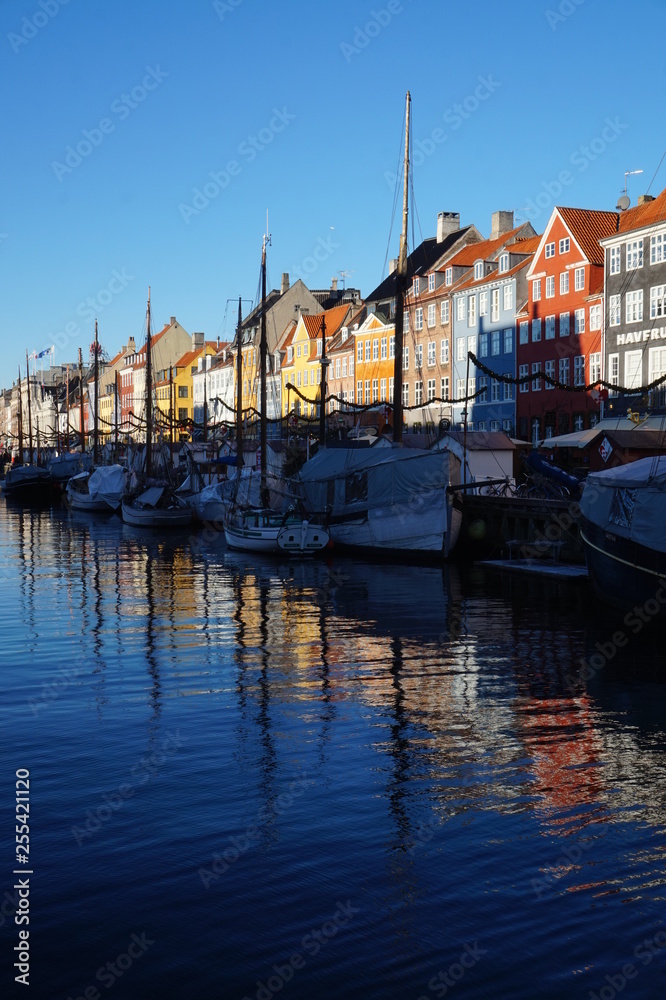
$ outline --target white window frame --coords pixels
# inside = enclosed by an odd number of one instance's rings
[[[466,307],[466,297],[463,295],[458,295],[456,299],[456,318],[458,322],[464,321],[466,317],[465,313]]]
[[[579,335],[585,332],[585,307],[574,310],[574,334]]]
[[[602,307],[600,303],[597,303],[589,306],[589,329],[591,332],[596,331],[600,331],[602,327]]]
[[[555,360],[547,360],[544,364],[544,370],[545,374],[554,379],[555,377]],[[545,380],[544,385],[546,391],[555,389],[554,385],[546,381]]]
[[[450,304],[448,299],[441,301],[440,314],[440,321],[442,325],[449,324],[450,310],[449,308]]]
[[[650,289],[650,319],[662,318],[666,316],[666,284],[652,286]]]
[[[609,297],[609,326],[617,326],[621,325],[622,305],[621,298],[622,300],[621,294],[614,294]]]
[[[570,250],[570,237],[566,237],[559,240],[559,253],[560,255],[568,253]]]
[[[519,344],[522,345],[529,343],[529,321],[521,321],[519,325]]]
[[[625,320],[627,324],[642,322],[643,318],[643,288],[626,292],[626,300],[625,298],[626,309]]]
[[[541,301],[541,278],[534,280],[532,284],[532,301]]]
[[[643,266],[643,238],[639,238],[627,242],[626,247],[626,267],[627,271],[639,269]]]
[[[570,333],[570,312],[564,312],[560,313],[559,320],[559,337],[568,337]]]
[[[510,311],[513,307],[513,284],[505,284],[503,292],[503,305],[505,311]]]
[[[621,273],[621,264],[622,250],[621,246],[612,246],[610,250],[609,273],[612,275]]]
[[[560,295],[567,294],[569,291],[569,274],[568,270],[560,273]]]
[[[540,317],[537,317],[532,320],[532,338],[531,336],[532,343],[539,342],[541,341],[542,333],[542,322]]]
[[[449,346],[450,346],[448,338],[442,338],[440,346],[440,363],[444,365],[449,364],[450,355]]]
[[[546,279],[545,294],[547,299],[555,297],[555,280],[554,276],[547,276]]]
[[[479,316],[484,316],[488,315],[488,290],[484,290],[479,292]]]
[[[639,388],[642,383],[642,368],[643,350],[625,351],[624,358],[624,366],[625,370],[624,379],[624,386],[629,389]]]
[[[545,326],[545,331],[544,340],[550,340],[555,339],[555,315],[553,314],[546,317]]]
[[[544,253],[545,259],[549,259],[555,256],[555,242],[553,241],[546,244]]]

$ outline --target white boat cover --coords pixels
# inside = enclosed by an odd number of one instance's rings
[[[90,476],[88,483],[88,489],[91,499],[102,500],[115,509],[120,505],[125,491],[126,481],[126,473],[124,467],[119,465],[112,465],[98,467]]]
[[[368,510],[379,507],[409,503],[416,495],[435,490],[443,490],[452,481],[450,475],[459,471],[459,463],[448,450],[428,451],[418,449],[393,447],[389,449],[355,449],[337,448],[323,449],[300,469],[299,477],[308,509],[312,511],[321,512],[329,508],[332,515]]]
[[[155,507],[159,501],[164,491],[164,487],[154,486],[146,490],[136,498],[136,502],[142,505],[147,506]]]
[[[580,505],[583,516],[592,523],[616,535],[629,539],[656,551],[666,552],[666,532],[664,528],[666,521],[666,455],[643,459],[607,470],[589,474],[586,480]]]

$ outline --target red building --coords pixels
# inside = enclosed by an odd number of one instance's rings
[[[598,241],[616,232],[618,214],[611,212],[555,207],[528,272],[528,301],[516,317],[517,333],[517,373],[520,378],[541,371],[573,389],[584,386],[601,377],[603,320],[604,254]],[[535,441],[595,425],[599,418],[599,400],[594,393],[553,388],[544,379],[535,377],[517,388],[516,402],[517,430],[519,438]]]

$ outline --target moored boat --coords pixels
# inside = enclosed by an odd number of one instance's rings
[[[191,509],[163,486],[152,486],[133,499],[122,502],[122,516],[124,523],[137,527],[158,528],[176,528],[187,527],[192,522],[192,514]]]
[[[126,470],[120,465],[100,466],[92,473],[80,473],[69,480],[66,489],[67,502],[72,509],[94,511],[115,511],[121,504],[126,488]]]

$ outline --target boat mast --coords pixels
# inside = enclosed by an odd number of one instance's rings
[[[78,350],[79,374],[80,402],[80,435],[81,455],[83,456],[85,449],[84,409],[83,394],[83,374],[82,351],[80,347]]]
[[[114,413],[115,435],[115,460],[117,463],[119,454],[118,439],[119,428],[118,423],[118,379],[120,374],[117,370],[114,376]]]
[[[18,465],[23,465],[23,430],[22,391],[22,387],[20,371],[20,364],[18,370],[18,444],[19,448]]]
[[[99,375],[99,363],[98,356],[99,352],[98,331],[98,323],[96,318],[95,322],[94,363],[94,400],[93,423],[93,463],[96,465],[98,461],[98,397]]]
[[[170,445],[171,461],[173,465],[174,425],[173,400],[173,366],[170,364],[169,373],[169,413],[170,435]]]
[[[146,477],[150,477],[151,473],[151,455],[152,433],[152,377],[151,354],[151,338],[150,285],[148,292],[147,315],[146,380],[146,461],[145,465]]]
[[[266,247],[271,237],[265,234],[263,241],[261,271],[262,285],[261,339],[260,344],[260,365],[261,369],[260,380],[260,460],[261,464],[260,477],[261,505],[268,506],[266,467],[267,441],[267,390],[266,377],[267,355],[266,308]]]
[[[29,438],[29,465],[33,465],[33,450],[32,427],[31,413],[30,382],[29,363],[27,349],[26,352],[27,381],[28,395],[28,416]]]
[[[402,401],[403,338],[404,330],[404,303],[407,275],[407,237],[408,215],[409,153],[410,117],[411,96],[408,90],[406,97],[406,118],[403,191],[403,213],[399,255],[396,278],[395,333],[393,421],[393,443],[402,445],[403,406]]]
[[[69,411],[69,365],[67,365],[66,370],[66,446],[65,450],[69,453],[70,443],[70,434]]]
[[[326,442],[326,414],[325,410],[327,390],[327,368],[330,362],[326,355],[326,328],[325,313],[322,313],[321,327],[322,345],[321,370],[320,414],[320,443],[323,448]]]
[[[243,464],[242,445],[242,354],[241,350],[242,332],[242,301],[239,295],[238,312],[238,319],[236,335],[237,339],[236,380],[236,442],[238,477],[240,474],[240,470]]]
[[[208,411],[207,406],[207,384],[206,386],[207,378],[207,359],[205,347],[205,340],[204,342],[204,349],[202,371],[203,369],[203,393],[204,397],[203,402],[203,442],[206,443],[207,439]]]

